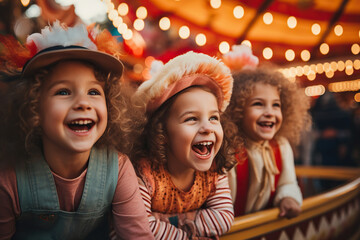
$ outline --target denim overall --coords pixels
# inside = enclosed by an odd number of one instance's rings
[[[84,188],[79,206],[76,212],[68,212],[60,209],[57,192],[53,176],[48,165],[42,156],[38,158],[33,158],[21,166],[17,167],[16,172],[19,200],[21,211],[20,217],[16,219],[16,232],[12,239],[34,239],[38,240],[47,239],[60,239],[64,240],[79,239],[109,239],[109,223],[111,210],[111,206],[118,178],[118,156],[116,152],[93,148],[91,152],[86,177]]]

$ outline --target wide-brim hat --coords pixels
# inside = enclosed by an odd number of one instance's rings
[[[31,77],[40,69],[63,60],[76,60],[85,61],[93,64],[101,71],[112,74],[119,77],[122,75],[124,67],[120,59],[122,48],[116,37],[112,36],[110,32],[106,29],[102,30],[96,25],[85,26],[84,24],[78,24],[72,27],[68,27],[60,22],[56,21],[50,25],[45,27],[38,33],[33,33],[28,36],[24,45],[11,36],[5,37],[0,36],[0,44],[4,45],[4,49],[0,57],[0,64],[4,64],[11,71],[17,71],[21,68],[23,77]]]
[[[88,49],[84,47],[78,46],[54,46],[43,50],[38,53],[27,62],[24,66],[22,72],[22,76],[26,77],[30,76],[37,72],[37,70],[62,60],[78,60],[90,62],[99,68],[106,72],[115,74],[121,76],[123,71],[124,67],[120,60],[111,55],[104,52],[96,51]]]

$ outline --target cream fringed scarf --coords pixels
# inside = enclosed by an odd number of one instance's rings
[[[261,144],[250,141],[246,145],[250,165],[250,185],[255,187],[249,190],[259,193],[256,201],[249,199],[248,203],[253,203],[250,209],[257,210],[262,209],[267,202],[270,192],[275,190],[275,175],[279,173],[276,163],[275,157],[272,149],[268,141],[266,141]],[[251,181],[257,181],[255,182],[251,183]]]

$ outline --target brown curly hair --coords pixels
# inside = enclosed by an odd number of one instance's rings
[[[20,72],[7,72],[6,76],[2,72],[2,79],[15,79],[8,82],[2,95],[1,104],[2,116],[6,116],[1,121],[2,134],[0,139],[1,149],[3,154],[2,158],[6,158],[16,156],[21,159],[32,153],[37,149],[41,148],[41,137],[42,131],[40,126],[39,107],[39,101],[42,84],[53,69],[59,62],[41,69],[33,78],[22,78]],[[136,109],[131,107],[130,97],[135,89],[121,81],[119,76],[104,72],[91,63],[81,61],[85,64],[94,69],[95,78],[105,83],[104,88],[105,95],[108,114],[108,122],[107,127],[102,137],[97,141],[96,146],[100,147],[107,146],[129,155],[132,145],[130,140],[131,131],[138,122],[131,117],[135,114]]]
[[[165,164],[167,161],[166,151],[168,147],[166,140],[167,133],[165,124],[171,107],[178,96],[189,89],[188,88],[178,93],[169,99],[158,109],[149,116],[145,114],[146,109],[145,104],[142,106],[143,112],[143,127],[138,132],[134,145],[134,151],[130,157],[136,169],[137,164],[143,157],[151,160],[152,168],[156,170],[161,165]],[[215,164],[215,168],[213,170],[222,175],[226,170],[230,170],[236,163],[234,156],[235,149],[239,144],[243,144],[243,140],[237,133],[237,129],[234,123],[228,121],[226,116],[221,113],[220,118],[224,133],[224,136],[222,145],[214,160]],[[202,87],[204,90],[211,91],[207,89]],[[191,86],[194,87],[200,87],[202,86]]]
[[[311,123],[311,119],[309,111],[310,105],[310,99],[305,95],[304,90],[295,83],[290,81],[280,72],[273,66],[267,65],[269,66],[260,66],[255,69],[248,69],[242,70],[233,74],[234,81],[233,92],[230,104],[226,110],[226,114],[231,117],[232,121],[238,126],[239,134],[243,136],[246,141],[246,136],[241,128],[244,115],[244,107],[247,100],[252,95],[255,85],[259,83],[268,84],[277,88],[280,94],[281,108],[283,119],[282,125],[278,132],[276,133],[275,138],[281,136],[287,138],[293,147],[299,143],[302,132],[310,127]]]

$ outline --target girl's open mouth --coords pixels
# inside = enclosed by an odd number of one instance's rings
[[[95,124],[95,122],[91,120],[75,120],[67,124],[69,128],[73,131],[80,133],[86,132],[90,130]]]
[[[259,122],[258,125],[260,125],[262,127],[272,128],[275,124],[274,122]]]
[[[210,142],[201,142],[193,145],[192,148],[193,151],[203,157],[209,156],[211,153],[212,149],[214,145],[214,143],[209,141]]]

